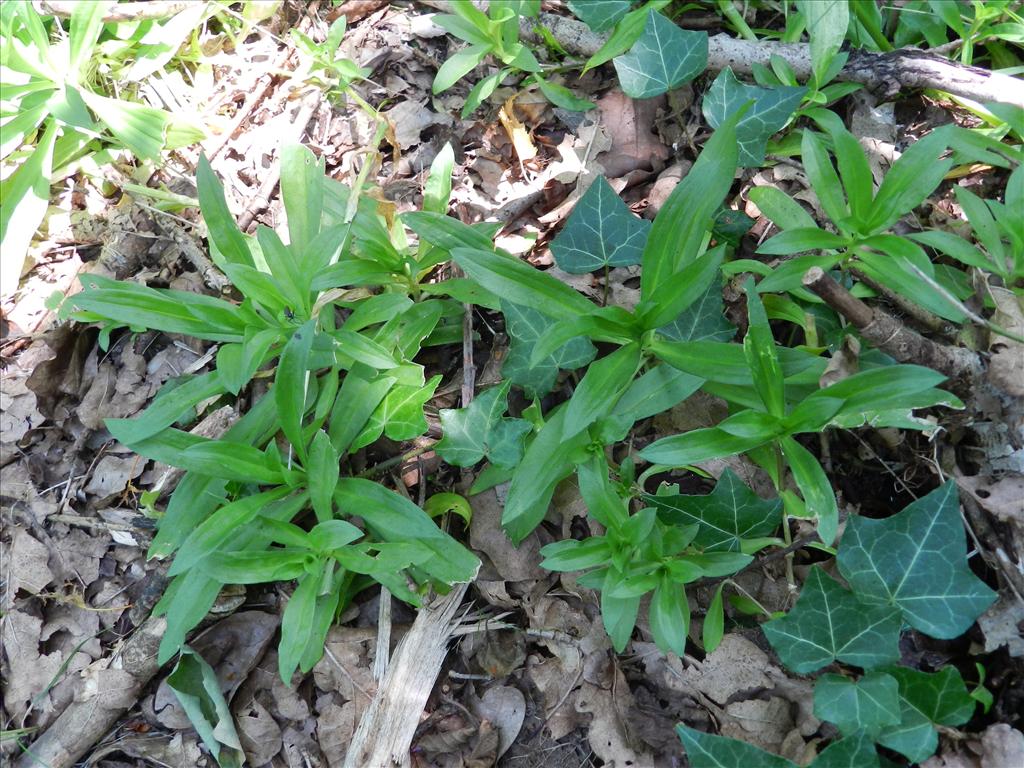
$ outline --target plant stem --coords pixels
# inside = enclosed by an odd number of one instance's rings
[[[363,478],[372,477],[404,463],[409,460],[417,457],[434,449],[434,444],[420,446],[404,453],[381,462],[359,473],[356,477]]]
[[[741,37],[752,42],[758,42],[758,38],[747,24],[744,18],[736,9],[731,0],[719,0],[717,2],[719,9],[723,14],[733,25]]]
[[[776,475],[778,479],[777,491],[781,494],[784,482],[785,464],[781,449],[777,442],[772,445],[776,460]],[[785,564],[787,583],[791,595],[796,593],[797,589],[793,567],[794,553],[791,549],[785,556]],[[783,537],[788,549],[792,544],[792,538],[789,523],[789,516],[784,513],[783,518]]]

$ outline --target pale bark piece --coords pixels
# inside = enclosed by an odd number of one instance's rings
[[[420,610],[414,623],[397,648],[383,681],[358,726],[344,764],[345,768],[389,768],[411,765],[410,748],[420,718],[447,652],[452,631],[458,622],[454,618],[468,585],[463,584],[454,586],[450,593]]]

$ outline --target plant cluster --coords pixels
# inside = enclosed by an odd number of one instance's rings
[[[150,21],[104,25],[103,18],[115,4],[111,1],[75,3],[66,31],[56,16],[44,21],[27,0],[13,0],[0,7],[0,52],[4,65],[0,88],[0,115],[4,120],[0,160],[10,164],[25,156],[16,170],[4,179],[0,220],[0,242],[8,264],[25,253],[46,212],[51,179],[65,178],[87,156],[100,165],[112,161],[111,152],[124,148],[143,160],[158,161],[162,151],[191,144],[205,137],[203,131],[179,115],[121,97],[107,96],[109,82],[134,85],[154,75],[169,62],[210,12],[203,2],[165,22]],[[5,278],[17,279],[18,273],[5,271]]]
[[[805,436],[865,427],[932,430],[923,409],[964,407],[937,372],[866,350],[857,370],[835,375],[829,362],[856,332],[800,283],[808,268],[821,267],[863,297],[885,290],[952,323],[985,322],[968,300],[982,299],[990,280],[1019,295],[1024,289],[1024,181],[1020,150],[1002,139],[1023,136],[1024,111],[990,105],[995,131],[942,128],[917,141],[877,181],[858,141],[825,106],[849,90],[829,83],[846,60],[840,47],[847,36],[884,39],[889,22],[855,4],[798,3],[784,35],[810,31],[814,76],[802,87],[781,64],[759,72],[754,86],[724,69],[704,96],[703,112],[716,132],[650,224],[636,217],[603,178],[595,179],[550,247],[560,269],[577,275],[640,266],[640,298],[634,307],[596,305],[564,283],[494,247],[491,225],[468,226],[447,215],[454,154],[440,153],[426,181],[422,211],[387,217],[358,180],[351,188],[324,177],[322,163],[300,146],[283,150],[281,186],[288,227],[245,235],[236,228],[210,165],[200,162],[197,185],[213,258],[239,291],[233,301],[89,277],[65,305],[65,316],[102,325],[102,339],[117,329],[155,329],[219,343],[215,370],[169,385],[139,418],[108,422],[111,435],[141,455],[188,470],[167,503],[150,556],[171,557],[172,584],[157,609],[169,618],[160,660],[182,651],[182,676],[209,677],[184,643],[224,585],[297,580],[283,616],[279,660],[284,681],[318,661],[329,626],[358,592],[376,582],[412,605],[427,591],[474,579],[479,561],[431,516],[469,508],[464,498],[443,492],[421,507],[354,468],[352,456],[383,437],[402,443],[426,434],[425,408],[441,381],[416,360],[427,346],[462,343],[464,306],[502,314],[512,343],[498,383],[461,408],[440,410],[443,437],[433,448],[452,467],[480,468],[469,494],[509,483],[501,525],[516,544],[542,524],[558,485],[572,477],[590,515],[592,535],[544,546],[544,568],[584,572],[577,582],[599,592],[602,620],[616,651],[625,649],[643,609],[657,647],[682,655],[690,642],[713,652],[725,632],[725,589],[738,610],[768,615],[762,629],[785,666],[802,675],[836,664],[815,683],[814,712],[843,734],[812,765],[879,765],[875,742],[920,762],[935,752],[938,727],[961,725],[986,698],[981,672],[973,692],[952,665],[931,674],[899,666],[898,639],[905,626],[941,640],[961,635],[995,598],[968,567],[954,484],[947,483],[888,519],[841,518],[834,490]],[[678,28],[661,12],[667,1],[569,0],[579,18],[612,36],[587,67],[612,60],[625,93],[641,99],[676,87],[705,70],[708,36]],[[543,76],[543,67],[519,38],[519,19],[540,13],[537,0],[493,0],[486,14],[463,2],[436,21],[469,44],[440,69],[433,90],[443,91],[491,54],[502,68],[472,88],[465,112],[473,111],[512,71],[525,71],[552,101],[566,107],[575,97]],[[738,167],[763,164],[769,139],[797,117],[805,121],[791,134],[827,223],[820,226],[796,201],[767,186],[749,195],[780,231],[757,252],[787,258],[777,265],[736,257],[722,212]],[[814,565],[791,612],[774,616],[750,599],[731,578],[762,554],[790,548],[794,519],[813,525],[822,557],[832,557],[845,585]],[[898,221],[917,208],[964,157],[1010,171],[1003,202],[955,190],[973,231],[972,240],[941,231],[893,232]],[[776,497],[762,500],[727,470],[708,496],[686,495],[670,483],[672,471],[742,454],[767,473]],[[637,449],[638,426],[700,392],[723,399],[729,415],[713,426],[662,437]],[[678,726],[693,766],[794,765],[743,743]],[[199,437],[181,429],[210,398],[235,399],[245,413],[219,440]],[[691,636],[688,585],[716,579],[701,638]],[[742,339],[723,313],[722,286],[729,279],[741,286],[747,310]],[[363,73],[333,59],[330,45],[308,52],[342,87]],[[565,371],[577,371],[570,398],[549,397]],[[449,261],[465,275],[439,279]],[[994,17],[974,8],[978,29]],[[780,328],[801,343],[779,344]],[[790,553],[786,575],[796,591]]]

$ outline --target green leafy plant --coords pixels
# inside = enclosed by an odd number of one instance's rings
[[[836,674],[823,675],[815,685],[815,714],[836,724],[844,735],[862,733],[918,763],[932,755],[937,747],[937,726],[963,725],[973,714],[976,703],[954,666],[932,673],[894,666],[899,659],[898,639],[904,624],[932,637],[946,639],[959,636],[994,602],[996,595],[969,570],[955,483],[951,481],[892,516],[881,520],[851,518],[840,542],[836,559],[839,572],[850,586],[848,590],[817,567],[812,568],[793,611],[762,626],[765,634],[785,665],[798,673],[810,673],[836,661],[868,670],[858,679]]]
[[[802,161],[819,202],[837,231],[823,230],[801,209],[786,205],[777,191],[755,190],[751,197],[784,231],[764,243],[758,252],[767,255],[792,255],[816,250],[822,253],[790,259],[758,285],[759,292],[772,292],[799,289],[801,276],[813,265],[828,270],[838,266],[853,270],[947,320],[962,322],[968,315],[950,290],[942,290],[945,273],[937,270],[922,248],[913,241],[887,232],[896,221],[919,205],[938,185],[952,165],[952,158],[943,158],[950,138],[947,131],[940,128],[913,144],[889,170],[877,191],[874,187],[868,160],[858,141],[831,112],[816,110],[809,115],[823,125],[829,133],[838,165],[838,174],[819,135],[805,129],[802,142]]]
[[[150,20],[136,28],[127,41],[119,37],[119,25],[104,25],[102,20],[114,2],[85,2],[75,4],[66,32],[55,17],[41,17],[27,0],[11,0],[0,9],[0,53],[5,63],[0,87],[0,118],[4,119],[0,156],[5,165],[18,165],[3,181],[0,209],[0,245],[3,251],[3,283],[16,284],[26,251],[47,210],[51,180],[64,177],[72,163],[88,154],[125,148],[142,160],[157,161],[163,150],[188,145],[204,137],[203,132],[187,120],[168,111],[103,93],[108,82],[137,82],[166,64],[208,12],[202,3],[160,24]]]
[[[297,579],[297,586],[285,609],[279,654],[281,678],[289,681],[296,666],[307,671],[320,658],[329,625],[356,592],[376,581],[386,585],[395,596],[415,604],[424,589],[473,579],[479,561],[411,501],[375,482],[341,471],[347,457],[385,434],[395,440],[413,439],[427,430],[422,408],[440,379],[425,380],[422,366],[412,362],[422,345],[445,342],[444,317],[461,316],[461,305],[421,292],[418,280],[432,265],[430,251],[420,257],[396,230],[397,246],[371,200],[324,176],[322,166],[308,150],[297,146],[283,150],[282,191],[288,222],[286,244],[275,230],[260,226],[254,239],[239,232],[230,216],[219,182],[204,160],[198,170],[199,195],[215,261],[229,275],[243,297],[241,303],[93,277],[84,279],[85,290],[67,300],[67,312],[76,319],[103,323],[105,334],[117,327],[148,328],[219,342],[215,370],[166,389],[137,419],[107,421],[111,434],[140,454],[188,470],[170,498],[149,554],[157,558],[176,554],[168,573],[174,578],[156,610],[169,618],[159,657],[166,660],[182,647],[187,632],[203,618],[223,585]],[[209,398],[239,395],[256,375],[273,377],[273,386],[219,439],[202,438],[172,426]],[[445,185],[433,178],[428,204],[436,208],[448,205]],[[381,285],[380,294],[352,286]],[[447,170],[442,158],[434,174]]]
[[[433,83],[433,93],[439,93],[447,90],[491,55],[501,63],[501,69],[477,82],[469,92],[462,110],[462,117],[470,115],[490,96],[504,79],[516,72],[528,73],[525,83],[535,83],[552,103],[569,110],[586,110],[594,107],[590,102],[577,97],[567,88],[546,78],[542,73],[543,68],[529,47],[518,40],[520,17],[529,18],[536,17],[540,11],[540,0],[498,0],[490,3],[486,15],[470,3],[454,3],[450,6],[453,13],[436,15],[433,21],[469,45],[446,60],[438,70]]]

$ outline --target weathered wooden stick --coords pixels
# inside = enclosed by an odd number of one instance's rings
[[[819,267],[813,267],[804,274],[802,283],[855,326],[867,341],[899,361],[924,365],[944,374],[957,383],[969,389],[971,382],[983,371],[979,356],[968,349],[940,344],[926,338],[882,310],[873,308],[854,296]]]
[[[887,53],[852,51],[848,61],[835,78],[839,81],[862,83],[870,89],[889,97],[903,89],[922,88],[939,90],[974,101],[1009,103],[1024,109],[1024,80],[976,67],[970,67],[915,49],[903,49]],[[725,34],[716,34],[708,39],[708,69],[715,72],[730,66],[736,72],[750,74],[754,64],[769,66],[772,56],[780,56],[792,67],[798,79],[805,80],[810,77],[812,70],[810,47],[804,43],[782,43],[766,40],[756,42],[734,38]],[[544,13],[539,20],[568,52],[589,57],[598,51],[606,38],[591,31],[584,23],[573,18]],[[522,36],[536,41],[532,20],[526,19],[521,25]]]

